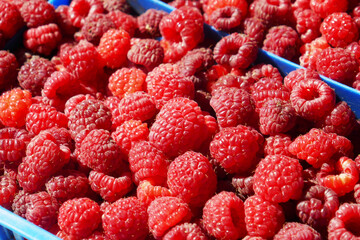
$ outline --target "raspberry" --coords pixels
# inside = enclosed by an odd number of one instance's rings
[[[299,56],[298,51],[300,44],[300,39],[297,32],[292,28],[288,26],[284,25],[279,26],[271,27],[265,37],[263,44],[263,49],[291,61],[296,61]]]
[[[19,162],[25,155],[26,148],[32,137],[32,135],[25,130],[11,127],[7,127],[9,128],[4,128],[0,129],[0,163],[5,163],[6,161],[13,162]]]
[[[243,33],[247,35],[256,42],[258,47],[261,47],[263,43],[264,38],[267,31],[268,30],[266,24],[260,19],[253,17],[247,17],[249,18],[245,18],[241,26],[243,30]]]
[[[12,208],[13,212],[21,217],[25,218],[26,211],[27,205],[28,204],[27,197],[29,194],[22,190],[20,190],[15,196],[13,201]]]
[[[360,6],[356,6],[358,7],[355,7],[351,13],[351,17],[352,16],[354,21],[358,28],[360,27]]]
[[[82,101],[91,99],[94,100],[95,100],[95,97],[89,94],[83,95],[85,94],[78,94],[68,99],[66,103],[65,102],[65,107],[64,112],[67,117],[70,117],[71,112],[77,107],[77,105],[81,103]]]
[[[191,218],[191,212],[187,204],[182,200],[180,198],[168,196],[169,197],[159,197],[152,201],[147,209],[148,216],[148,224],[150,231],[155,238],[159,238],[165,235],[166,232],[174,226],[184,222],[188,222]]]
[[[306,68],[299,68],[297,69],[292,71],[287,75],[284,78],[284,85],[291,91],[294,87],[296,85],[300,83],[301,82],[306,81],[309,79],[316,79],[321,80],[319,74],[314,70]]]
[[[202,8],[202,3],[198,2],[200,1],[194,0],[174,0],[170,2],[167,4],[175,8],[179,8],[183,6],[189,6],[194,7],[200,10],[201,12]]]
[[[316,70],[321,74],[330,78],[334,80],[342,83],[351,85],[355,78],[359,70],[359,65],[354,55],[350,54],[352,53],[347,50],[342,48],[327,48],[320,52],[317,58],[316,65]]]
[[[164,55],[164,51],[160,44],[160,42],[156,40],[152,39],[142,39],[137,43],[131,46],[130,50],[128,51],[127,56],[128,60],[135,64],[137,64],[144,67],[149,71],[156,67],[163,62]]]
[[[347,45],[346,48],[348,50],[354,54],[356,58],[358,63],[360,63],[360,45],[359,43],[355,41],[356,42],[353,42]]]
[[[172,194],[168,188],[160,186],[154,186],[151,182],[147,180],[142,180],[139,184],[136,191],[137,191],[137,196],[140,201],[146,206],[148,206],[155,198],[168,196],[172,196]]]
[[[0,176],[0,206],[1,206],[7,209],[11,209],[12,204],[15,197],[15,194],[18,192],[19,188],[16,183],[16,180],[8,176]]]
[[[274,240],[289,239],[307,239],[320,240],[322,239],[320,233],[319,233],[308,225],[295,222],[287,222],[274,237]]]
[[[0,51],[0,89],[5,88],[9,86],[11,86],[15,84],[17,77],[18,68],[19,66],[16,58],[15,55],[7,51],[1,50]]]
[[[244,237],[246,233],[244,218],[244,202],[232,192],[223,191],[209,199],[204,205],[202,218],[204,227],[208,234],[218,239],[238,239]]]
[[[146,75],[141,69],[135,68],[120,68],[110,76],[109,81],[108,87],[112,94],[117,97],[121,99],[122,98],[127,94],[136,93],[134,92],[140,91],[144,88],[143,87],[145,81]]]
[[[102,3],[100,0],[75,0],[71,2],[69,6],[68,15],[69,19],[73,26],[78,27],[76,28],[81,28],[83,25],[87,16],[96,13],[103,13],[104,11]]]
[[[265,78],[269,78],[273,79],[274,82],[278,82],[276,81],[282,82],[283,80],[283,78],[281,74],[277,68],[270,64],[258,64],[254,66],[248,71],[247,71],[244,77],[247,81],[254,83],[259,81],[260,79]]]
[[[101,57],[101,60],[105,66],[115,69],[120,67],[126,63],[127,52],[130,48],[130,36],[125,30],[121,29],[110,29],[101,37],[99,45],[97,49]]]
[[[299,34],[301,39],[303,43],[309,43],[315,39],[320,36],[320,31],[321,19],[319,15],[314,12],[310,9],[304,9],[299,11],[296,14],[296,29]]]
[[[295,85],[291,92],[290,98],[292,106],[293,106],[297,114],[304,118],[308,120],[319,120],[329,113],[334,107],[336,98],[334,90],[328,85],[324,82],[320,80],[314,79],[309,79],[306,81],[301,82],[297,85]]]
[[[203,5],[203,9],[205,13],[209,16],[216,10],[219,9],[229,6],[238,8],[241,12],[243,16],[246,16],[248,6],[247,1],[243,0],[237,0],[233,1],[229,0],[216,0],[214,1],[206,1]]]
[[[166,69],[167,64],[156,67],[147,74],[145,81],[146,85],[147,93],[155,100],[156,106],[159,109],[165,105],[169,100],[179,97],[186,97],[192,99],[194,96],[194,84],[189,77],[184,76],[178,72],[177,67],[173,67],[170,71]]]
[[[164,240],[181,239],[190,239],[205,240],[209,238],[203,233],[203,232],[201,228],[195,223],[182,223],[184,224],[177,225],[172,228],[164,235],[162,239]]]
[[[129,12],[131,7],[127,1],[125,0],[105,0],[103,1],[102,1],[104,9],[109,12],[116,11]]]
[[[146,180],[150,181],[153,185],[165,185],[167,178],[168,159],[163,153],[152,144],[147,141],[138,141],[133,144],[129,152],[129,160],[128,158],[130,169],[133,174],[134,182],[138,185],[141,181]]]
[[[264,150],[265,156],[279,154],[291,157],[293,157],[293,155],[289,152],[288,148],[292,141],[290,136],[283,134],[279,134],[271,136],[270,136],[265,139]]]
[[[313,70],[316,70],[316,63],[318,56],[321,52],[323,49],[328,48],[331,46],[329,45],[324,37],[319,37],[309,43],[304,44],[300,49],[301,54],[302,54],[299,59],[300,63],[300,65],[306,68],[309,68]]]
[[[185,98],[176,98],[170,100],[162,107],[150,129],[149,138],[150,143],[154,144],[157,148],[165,153],[168,157],[175,157],[189,150],[195,150],[199,148],[207,136],[207,127],[204,116],[202,113],[200,108],[195,101]]]
[[[210,144],[210,152],[215,161],[221,165],[227,173],[234,173],[245,172],[255,165],[257,160],[257,156],[261,151],[263,140],[262,135],[253,128],[242,125],[237,125],[239,126],[233,127],[224,128],[216,134]]]
[[[310,8],[316,13],[320,15],[320,17],[324,19],[325,18],[329,15],[335,12],[346,12],[348,6],[348,2],[347,0],[343,1],[331,0],[324,0],[320,1],[316,0],[310,0]]]
[[[110,176],[100,172],[95,171],[91,171],[89,175],[89,182],[91,187],[93,191],[99,193],[103,200],[110,202],[114,202],[122,197],[128,193],[132,190],[132,184],[131,175],[128,171],[118,177]]]
[[[107,15],[112,21],[115,25],[117,29],[121,29],[120,28],[126,31],[130,36],[131,37],[133,37],[138,27],[137,24],[137,19],[132,16],[121,11],[112,11],[107,14]]]
[[[2,93],[0,97],[0,120],[3,125],[10,127],[21,127],[25,125],[26,120],[26,116],[29,108],[31,104],[31,94],[29,91],[18,88],[13,89]]]
[[[218,8],[212,12],[212,13],[208,18],[209,24],[216,28],[217,29],[223,31],[228,31],[228,32],[237,27],[241,24],[242,21],[245,16],[239,8],[232,6],[225,6],[227,7]]]
[[[41,90],[44,86],[44,84],[49,76],[56,70],[55,66],[52,62],[45,58],[39,57],[34,56],[23,65],[21,67],[18,76],[19,85],[23,88],[30,91],[33,96],[41,95]]]
[[[296,122],[296,118],[295,111],[290,102],[274,98],[276,99],[271,99],[265,102],[259,110],[259,124],[260,124],[259,128],[261,133],[265,135],[273,135],[281,133],[285,133],[292,129]]]
[[[298,217],[300,218],[301,222],[307,224],[317,230],[323,232],[327,227],[330,220],[334,217],[337,210],[339,206],[339,200],[337,195],[332,189],[317,185],[312,186],[305,192],[304,197],[301,201],[299,201],[296,207]]]
[[[19,165],[17,179],[21,187],[27,192],[35,192],[41,189],[45,184],[49,177],[50,177],[57,172],[69,161],[70,157],[70,149],[63,145],[57,143],[55,138],[49,131],[43,131],[33,138],[28,145],[26,151],[26,156],[23,160],[21,164]]]
[[[78,151],[78,161],[82,164],[96,171],[104,173],[109,173],[117,170],[120,165],[122,160],[120,147],[112,140],[109,132],[103,129],[95,129],[90,131],[81,143],[81,145]]]
[[[55,22],[58,26],[63,36],[68,36],[70,37],[74,35],[77,30],[77,28],[72,25],[68,16],[69,6],[67,5],[59,5],[55,10]]]
[[[164,11],[155,9],[148,9],[143,13],[138,16],[137,19],[138,28],[141,34],[145,37],[154,38],[159,37],[161,36],[159,26],[160,22],[164,16],[168,15],[169,14]]]
[[[258,1],[254,1],[249,7],[250,16],[258,18],[262,20],[268,27],[275,26],[285,24],[289,24],[294,25],[294,19],[292,19],[291,1],[287,0],[278,0],[274,1],[264,0],[260,0]]]
[[[359,217],[360,205],[353,203],[343,203],[336,212],[335,216],[330,222],[328,226],[328,239],[356,239],[359,235],[357,226],[357,222]]]
[[[221,128],[230,127],[234,127],[240,124],[244,125],[249,123],[253,114],[255,109],[255,105],[254,101],[249,93],[245,90],[233,87],[228,88],[223,88],[215,91],[212,96],[210,102],[211,107],[215,110],[218,123]]]
[[[250,88],[253,83],[252,83],[245,78],[240,76],[236,76],[230,73],[220,77],[211,87],[211,94],[214,96],[217,90],[221,88],[233,88],[242,89],[249,93],[250,89]],[[254,107],[256,106],[251,106],[255,104],[253,103],[248,106],[255,108]],[[230,91],[228,90],[222,90],[222,89],[219,91]],[[218,94],[216,94],[216,95],[220,95]]]
[[[330,45],[333,47],[345,47],[352,42],[358,40],[359,34],[358,29],[352,18],[349,14],[345,13],[336,12],[329,15],[324,19],[321,25],[320,30],[322,34]],[[341,26],[341,31],[340,29]]]
[[[236,192],[241,198],[245,200],[247,198],[255,194],[253,188],[253,176],[244,177],[242,176],[234,176],[231,181],[232,186],[235,188]]]
[[[25,218],[29,221],[47,230],[49,230],[57,221],[57,213],[59,208],[59,204],[56,199],[50,196],[47,192],[43,191],[37,193],[31,194],[26,197],[27,199]]]
[[[167,184],[169,188],[173,195],[178,197],[188,203],[190,207],[202,207],[207,200],[214,194],[216,189],[217,181],[216,175],[208,159],[204,156],[202,154],[191,151],[188,151],[182,155],[178,156],[175,160],[170,163],[167,174]],[[195,179],[196,177],[196,181],[192,181]]]
[[[25,31],[24,36],[24,46],[32,51],[32,52],[48,56],[57,47],[60,42],[62,38],[62,36],[60,32],[60,30],[56,24],[52,23],[46,25],[42,25],[38,27],[29,29]]]
[[[257,57],[258,49],[256,42],[251,39],[251,38],[244,34],[237,33],[233,33],[223,38],[215,45],[213,55],[214,53],[214,58],[217,63],[228,66],[232,68],[242,68],[244,69],[250,66],[250,64],[254,62]]]
[[[256,195],[255,195],[246,199],[244,203],[246,228],[248,235],[253,236],[259,236],[267,239],[273,237],[281,228],[285,220],[283,209],[276,203],[271,202],[267,201]]]
[[[29,132],[34,134],[37,135],[40,131],[54,127],[67,127],[68,123],[68,118],[63,113],[59,112],[53,107],[49,105],[41,104],[32,104],[29,109],[29,111],[27,115],[26,116],[26,128]]]
[[[115,202],[111,206],[107,207],[102,217],[102,225],[106,236],[111,239],[117,239],[121,240],[130,239],[145,239],[148,233],[148,229],[147,224],[148,218],[145,206],[135,197],[129,197],[127,198],[122,198]]]
[[[0,17],[1,21],[0,26],[0,31],[5,39],[9,39],[14,36],[17,31],[21,28],[23,24],[23,20],[21,16],[19,11],[15,5],[10,2],[3,0],[1,1],[0,2]]]
[[[72,237],[77,239],[84,238],[88,236],[98,227],[101,222],[101,214],[100,207],[97,203],[92,200],[88,198],[73,198],[75,199],[68,200],[62,204],[59,210],[58,220],[58,224],[61,230]]]
[[[94,13],[85,18],[84,23],[80,30],[81,32],[84,36],[87,41],[95,45],[98,45],[103,34],[109,30],[109,29],[116,28],[116,27],[111,18],[104,14],[98,13]]]
[[[360,201],[360,184],[356,184],[354,187],[354,196],[356,203],[359,203]],[[355,158],[355,162],[358,166],[358,163]]]
[[[20,9],[19,9],[21,16],[26,24],[28,28],[33,28],[37,27],[51,23],[55,20],[55,7],[46,1],[40,0],[31,0],[29,1],[25,1],[22,5]]]
[[[337,161],[334,166],[328,164],[324,164],[321,168],[319,173],[317,177],[321,185],[330,188],[335,191],[338,196],[342,196],[354,190],[354,186],[355,186],[359,179],[359,173],[355,162],[349,158],[344,156]]]

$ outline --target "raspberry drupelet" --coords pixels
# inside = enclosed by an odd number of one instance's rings
[[[139,184],[136,190],[136,195],[141,202],[147,207],[155,198],[168,196],[172,196],[172,194],[168,188],[160,186],[153,185],[151,182],[152,181],[144,180],[139,183]]]
[[[69,19],[73,26],[80,28],[84,25],[85,19],[87,16],[96,13],[103,13],[104,11],[103,4],[102,6],[102,1],[98,0],[75,0],[71,2],[69,6],[68,15]]]
[[[289,239],[295,238],[296,239],[305,239],[320,240],[322,239],[320,233],[308,225],[295,222],[287,222],[274,237],[274,240]]]
[[[17,77],[17,76],[19,65],[15,55],[12,53],[8,51],[2,50],[0,50],[0,89],[6,88],[15,84]]]
[[[358,238],[359,234],[358,227],[358,220],[360,217],[360,205],[353,203],[343,203],[336,212],[335,216],[330,222],[328,226],[328,240],[343,239],[354,239]]]
[[[25,129],[21,129],[12,127],[6,127],[8,128],[4,128],[0,129],[0,163],[5,163],[6,161],[13,162],[17,162],[21,161],[22,157],[25,157],[25,154],[26,148],[32,137],[32,134],[31,134],[27,131]]]

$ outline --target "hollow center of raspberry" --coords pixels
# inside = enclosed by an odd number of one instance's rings
[[[304,91],[303,92],[302,97],[306,100],[313,100],[319,97],[319,95],[318,91],[309,88]]]
[[[355,236],[358,237],[360,237],[360,216],[355,216],[349,219],[349,220],[345,222],[345,228]]]
[[[227,50],[226,54],[227,53],[229,55],[237,55],[239,50],[239,48],[235,46],[230,46]]]

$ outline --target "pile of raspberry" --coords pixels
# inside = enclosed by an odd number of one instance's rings
[[[7,9],[0,17],[9,24],[20,22],[27,26],[21,46],[14,51],[0,50],[0,205],[62,239],[109,239],[113,240],[184,239],[218,239],[227,240],[246,239],[355,239],[359,237],[360,201],[360,123],[347,103],[337,100],[334,90],[321,80],[318,72],[311,68],[294,70],[284,77],[275,66],[258,62],[259,34],[250,31],[272,24],[288,22],[291,7],[305,8],[309,6],[320,11],[331,11],[325,6],[338,7],[333,1],[327,0],[321,8],[312,1],[278,1],[256,0],[250,3],[240,0],[192,1],[175,1],[170,4],[178,8],[170,13],[151,9],[137,16],[125,0],[73,0],[69,6],[53,7],[44,0],[10,1],[0,0],[0,8]],[[245,33],[233,32],[217,42],[205,37],[203,23],[223,24],[236,28],[231,21],[221,20],[221,16],[238,19],[247,27]],[[269,30],[275,38],[287,36],[291,41],[278,40],[292,44],[292,34],[286,26]],[[294,48],[284,48],[273,39],[267,42],[294,57]],[[0,34],[6,34],[5,41],[11,36],[0,20]]]

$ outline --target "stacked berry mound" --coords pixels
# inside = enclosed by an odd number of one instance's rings
[[[0,40],[5,41],[15,34],[12,30],[27,25],[23,45],[14,52],[0,50],[0,205],[63,239],[109,239],[113,240],[180,239],[219,239],[224,240],[255,239],[357,239],[360,235],[360,124],[346,102],[337,101],[334,91],[321,78],[314,68],[298,69],[285,76],[274,66],[256,61],[258,50],[262,46],[290,59],[298,56],[297,47],[314,42],[320,46],[329,45],[318,55],[323,59],[336,57],[334,67],[345,68],[346,72],[331,70],[349,80],[358,69],[357,59],[348,62],[345,51],[357,51],[358,25],[359,8],[354,1],[272,0],[240,0],[174,1],[169,4],[178,8],[169,14],[153,8],[138,16],[132,15],[133,11],[125,0],[73,0],[69,6],[53,7],[44,0],[0,1]],[[204,21],[231,33],[217,42],[205,38]],[[350,18],[343,14],[351,9],[353,24],[340,23],[348,28],[343,39],[335,38],[338,23]],[[319,69],[334,69],[319,61]],[[296,29],[283,24],[300,24]],[[314,54],[320,49],[311,48]]]

